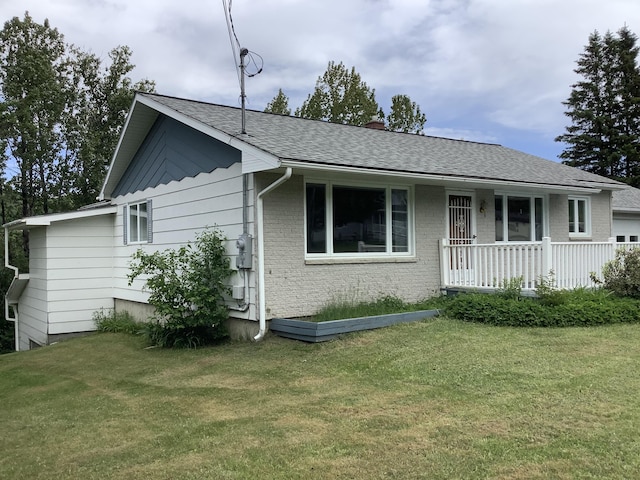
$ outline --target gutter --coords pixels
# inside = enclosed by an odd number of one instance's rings
[[[484,188],[488,187],[497,188],[512,188],[531,190],[542,190],[557,193],[576,193],[595,194],[600,193],[603,189],[612,190],[620,189],[616,184],[599,184],[594,183],[590,186],[564,185],[556,185],[485,178],[411,172],[407,171],[399,171],[385,170],[378,168],[367,168],[329,164],[322,164],[289,160],[283,160],[281,164],[284,167],[292,167],[298,169],[337,173],[362,175],[363,173],[372,175],[409,180],[413,182],[422,182],[433,183],[441,185],[464,184],[474,188]]]
[[[292,167],[287,167],[284,175],[268,186],[257,194],[258,247],[259,279],[259,333],[253,338],[255,342],[262,340],[266,332],[266,310],[265,287],[264,233],[264,224],[263,197],[268,193],[277,188],[291,177],[292,173]]]

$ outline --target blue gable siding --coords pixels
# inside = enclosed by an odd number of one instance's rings
[[[160,116],[143,142],[141,146],[113,192],[113,197],[180,180],[187,177],[192,177],[204,172],[211,172],[218,168],[227,168],[234,163],[241,161],[241,152],[232,147],[218,141],[171,118],[164,116]]]

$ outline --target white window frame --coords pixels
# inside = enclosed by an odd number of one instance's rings
[[[541,238],[548,236],[549,226],[548,196],[543,194],[535,194],[512,191],[494,191],[494,197],[502,197],[503,210],[503,240],[496,240],[496,243],[507,243],[511,244],[524,243],[541,243],[541,240],[536,240],[535,219],[535,199],[542,199],[542,227]],[[508,197],[529,198],[532,206],[531,217],[532,225],[531,232],[531,236],[529,240],[509,241],[509,228],[508,221],[504,221],[504,218],[508,216]],[[494,224],[495,226],[495,217]]]
[[[123,228],[124,243],[131,245],[152,243],[152,205],[151,200],[143,200],[145,201],[134,202],[127,204],[124,209]],[[140,208],[143,204],[145,206],[146,228],[141,228],[141,226],[143,215],[140,215]],[[130,226],[132,215],[136,218],[136,238],[133,238],[133,232]]]
[[[587,196],[568,196],[568,208],[573,209],[574,217],[574,224],[577,225],[579,224],[578,220],[579,206],[580,203],[584,203],[585,225],[585,232],[576,231],[572,231],[571,224],[568,218],[569,238],[590,238],[592,234],[591,229],[591,198]]]
[[[323,178],[311,178],[305,178],[304,187],[304,243],[305,259],[318,259],[337,258],[341,259],[384,258],[394,258],[398,257],[409,258],[414,257],[415,248],[414,243],[415,235],[414,206],[414,190],[412,186],[407,185],[370,182],[362,182],[346,180],[334,180]],[[334,186],[345,187],[385,189],[386,241],[384,252],[351,252],[337,253],[333,252],[333,190]],[[326,253],[311,253],[307,252],[308,241],[307,236],[308,232],[307,223],[307,184],[325,185],[325,237]],[[403,190],[407,192],[407,252],[393,252],[392,215],[392,190]]]

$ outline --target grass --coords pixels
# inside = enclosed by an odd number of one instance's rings
[[[175,479],[383,479],[420,479],[484,478],[505,479],[623,479],[640,477],[640,396],[640,325],[613,325],[594,328],[537,329],[497,327],[440,318],[349,335],[328,343],[306,344],[270,336],[258,344],[232,343],[196,350],[145,349],[140,336],[102,333],[36,350],[0,356],[0,478],[13,479]]]

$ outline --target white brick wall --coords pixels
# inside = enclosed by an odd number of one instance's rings
[[[604,191],[600,193],[592,196],[591,206],[592,218],[592,241],[607,241],[612,235],[612,221],[611,198],[611,192],[607,191]]]
[[[569,228],[568,205],[568,195],[552,194],[549,197],[549,234],[553,242],[564,242],[569,241]]]
[[[476,224],[478,240],[479,244],[488,243],[493,243],[495,240],[495,197],[494,190],[481,189],[476,191],[476,203],[474,206],[476,217]],[[480,207],[484,201],[484,213],[480,212]]]
[[[267,318],[305,316],[313,314],[321,307],[335,298],[346,298],[360,300],[374,299],[384,295],[394,295],[409,301],[414,301],[439,293],[440,278],[439,270],[438,242],[444,231],[444,188],[416,186],[415,194],[416,256],[409,262],[396,263],[392,262],[312,264],[305,263],[304,226],[304,185],[302,176],[295,176],[265,197],[265,279]],[[272,181],[272,177],[263,177],[260,188]]]

